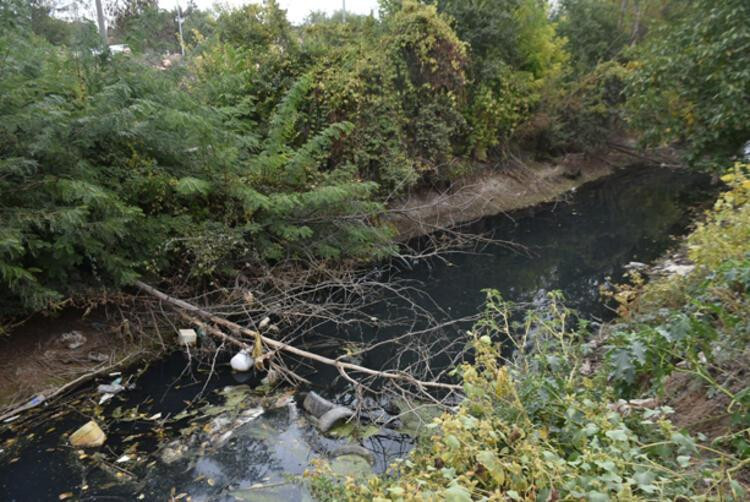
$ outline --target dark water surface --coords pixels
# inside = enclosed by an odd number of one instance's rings
[[[201,454],[166,465],[153,454],[157,446],[207,427],[208,419],[189,416],[177,421],[162,419],[177,416],[204,387],[200,367],[187,372],[185,356],[178,352],[144,370],[135,380],[136,389],[122,393],[100,407],[94,406],[98,397],[88,388],[73,401],[56,407],[25,427],[0,428],[0,501],[33,501],[56,500],[63,492],[72,494],[68,500],[168,500],[171,495],[189,494],[193,500],[303,500],[308,496],[304,489],[287,482],[287,476],[303,473],[311,460],[335,449],[340,442],[321,435],[305,420],[293,400],[237,428],[227,444],[201,449]],[[485,288],[499,289],[508,300],[529,301],[546,291],[562,289],[570,305],[589,317],[606,318],[608,314],[599,297],[599,286],[609,278],[618,281],[628,261],[650,262],[665,252],[676,236],[684,234],[698,207],[714,197],[706,176],[663,169],[630,169],[570,192],[565,201],[515,213],[486,218],[470,227],[473,232],[491,232],[498,238],[525,246],[523,254],[505,247],[489,247],[480,254],[457,254],[447,264],[436,260],[420,263],[399,272],[402,277],[419,281],[440,311],[459,318],[481,310]],[[109,438],[100,450],[101,460],[92,452],[82,454],[68,445],[66,436],[87,421],[94,408]],[[393,431],[381,431],[361,443],[376,454],[376,470],[381,471],[393,458],[407,453],[412,441]],[[208,402],[221,402],[215,391],[237,383],[225,365],[205,389]],[[367,355],[362,364],[379,368],[387,356],[379,352]],[[367,340],[397,335],[391,330],[364,332]],[[333,375],[322,372],[316,377],[319,383],[329,382]],[[122,372],[124,380],[142,367]],[[252,376],[247,385],[257,385],[257,378]],[[132,459],[117,464],[124,454]]]

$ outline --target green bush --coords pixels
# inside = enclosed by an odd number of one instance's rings
[[[743,0],[730,0],[719,2],[711,0],[689,0],[676,20],[663,26],[636,51],[637,61],[633,63],[634,71],[628,83],[628,101],[632,125],[645,135],[644,140],[651,145],[681,143],[687,147],[690,161],[706,165],[721,165],[737,153],[740,146],[750,138],[750,108],[744,105],[750,101],[750,52],[746,49],[750,41],[750,25],[745,22],[750,16],[750,3]]]
[[[381,206],[373,201],[374,184],[361,181],[349,165],[326,166],[331,150],[353,127],[343,121],[300,133],[298,108],[311,87],[309,77],[299,80],[271,114],[262,135],[243,122],[244,105],[215,107],[196,99],[211,93],[199,88],[176,72],[163,73],[118,56],[107,63],[85,54],[56,49],[22,30],[5,33],[0,40],[0,56],[6,63],[0,71],[0,209],[4,214],[0,227],[0,279],[3,283],[3,314],[44,309],[88,287],[122,286],[144,273],[167,277],[178,274],[198,280],[269,260],[302,260],[381,255],[386,249],[387,233],[371,222]]]
[[[629,74],[627,68],[615,62],[607,62],[596,67],[592,72],[569,84],[556,93],[547,93],[543,99],[540,109],[530,121],[521,128],[518,136],[526,147],[535,151],[557,153],[580,152],[589,153],[605,150],[608,142],[613,134],[626,128],[621,105],[625,102],[624,86]]]
[[[590,366],[591,351],[586,324],[577,324],[575,315],[563,307],[559,295],[552,294],[546,307],[526,312],[524,322],[514,323],[518,311],[495,292],[489,292],[485,316],[474,328],[475,363],[462,365],[457,372],[461,377],[465,399],[455,412],[447,413],[432,422],[433,437],[420,443],[409,457],[395,463],[384,477],[336,479],[324,465],[309,477],[316,495],[325,500],[353,501],[510,500],[673,500],[703,495],[724,500],[743,500],[743,487],[732,479],[731,468],[725,470],[701,455],[701,446],[692,438],[676,429],[668,419],[672,410],[666,407],[621,406],[602,372],[596,373]],[[516,351],[510,359],[499,356],[502,342],[512,341]],[[535,350],[526,352],[531,341]]]

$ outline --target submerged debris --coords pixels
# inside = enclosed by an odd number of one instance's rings
[[[335,407],[335,404],[322,397],[315,392],[312,391],[308,393],[303,402],[303,408],[314,417],[318,418]]]
[[[369,450],[359,445],[349,444],[350,445],[345,445],[338,448],[333,452],[331,456],[335,458],[343,456],[348,456],[355,455],[365,459],[371,466],[375,464],[375,458],[373,453]]]
[[[353,410],[342,406],[338,406],[327,412],[317,420],[317,425],[320,431],[324,433],[328,432],[334,425],[344,420],[351,419],[355,414]]]
[[[355,414],[353,410],[342,406],[338,406],[322,397],[316,393],[311,391],[307,395],[303,403],[303,408],[316,419],[316,424],[321,432],[327,433],[334,425],[343,420],[352,418]]]
[[[75,350],[79,348],[85,344],[87,340],[83,334],[78,331],[73,331],[62,334],[59,340],[71,350]]]
[[[372,473],[372,467],[368,460],[359,455],[349,454],[336,457],[330,464],[332,471],[336,474],[343,477],[364,477]]]
[[[165,447],[161,450],[160,457],[161,461],[165,464],[169,465],[178,461],[182,459],[188,450],[188,445],[182,444],[179,440],[175,440],[170,443]]]

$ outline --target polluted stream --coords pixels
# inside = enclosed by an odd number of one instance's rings
[[[179,350],[147,366],[137,365],[103,377],[70,398],[18,423],[0,424],[0,501],[89,500],[294,501],[314,500],[299,477],[318,459],[329,459],[337,472],[356,476],[371,472],[382,473],[393,460],[405,456],[413,446],[418,433],[413,423],[430,417],[401,416],[397,427],[343,424],[323,435],[302,405],[303,396],[288,389],[269,391],[261,373],[232,373],[227,358],[218,359],[213,377],[207,381],[208,368]],[[398,278],[416,281],[443,315],[459,318],[481,312],[485,288],[494,288],[511,301],[531,302],[552,290],[561,290],[572,308],[590,319],[606,320],[612,315],[600,297],[600,286],[622,280],[625,266],[631,262],[649,263],[662,255],[688,228],[701,206],[711,202],[716,192],[705,175],[664,169],[630,168],[567,193],[564,201],[482,219],[464,230],[516,243],[522,248],[491,245],[476,253],[450,255],[450,261],[432,259],[398,266]],[[339,404],[351,399],[351,390],[334,384],[335,370],[323,368],[310,377],[315,391]],[[95,449],[73,448],[69,441],[70,434],[93,418],[107,434],[105,444]],[[364,354],[359,364],[378,369],[393,357],[387,345]],[[403,334],[392,328],[362,327],[357,337],[369,342]],[[125,389],[107,397],[96,391],[98,385],[120,385]],[[374,307],[372,315],[388,317],[388,301]]]

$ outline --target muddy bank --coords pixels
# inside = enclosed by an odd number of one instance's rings
[[[422,190],[392,204],[389,211],[389,219],[396,229],[400,242],[442,229],[477,220],[481,218],[530,207],[555,200],[571,190],[637,163],[642,164],[647,159],[615,150],[605,154],[586,158],[583,154],[570,154],[551,162],[539,162],[527,159],[513,159],[503,166],[485,166],[477,172],[455,182],[446,190]],[[667,153],[659,152],[666,158]]]
[[[82,384],[98,375],[115,369],[124,364],[131,364],[140,359],[152,358],[158,355],[161,344],[157,336],[147,336],[135,329],[131,329],[128,323],[118,316],[110,315],[102,308],[89,312],[78,309],[65,310],[55,317],[35,316],[11,334],[0,338],[0,422],[13,415],[13,410],[23,411],[24,407],[34,402],[46,406],[48,400],[64,392],[75,390],[75,383]]]

